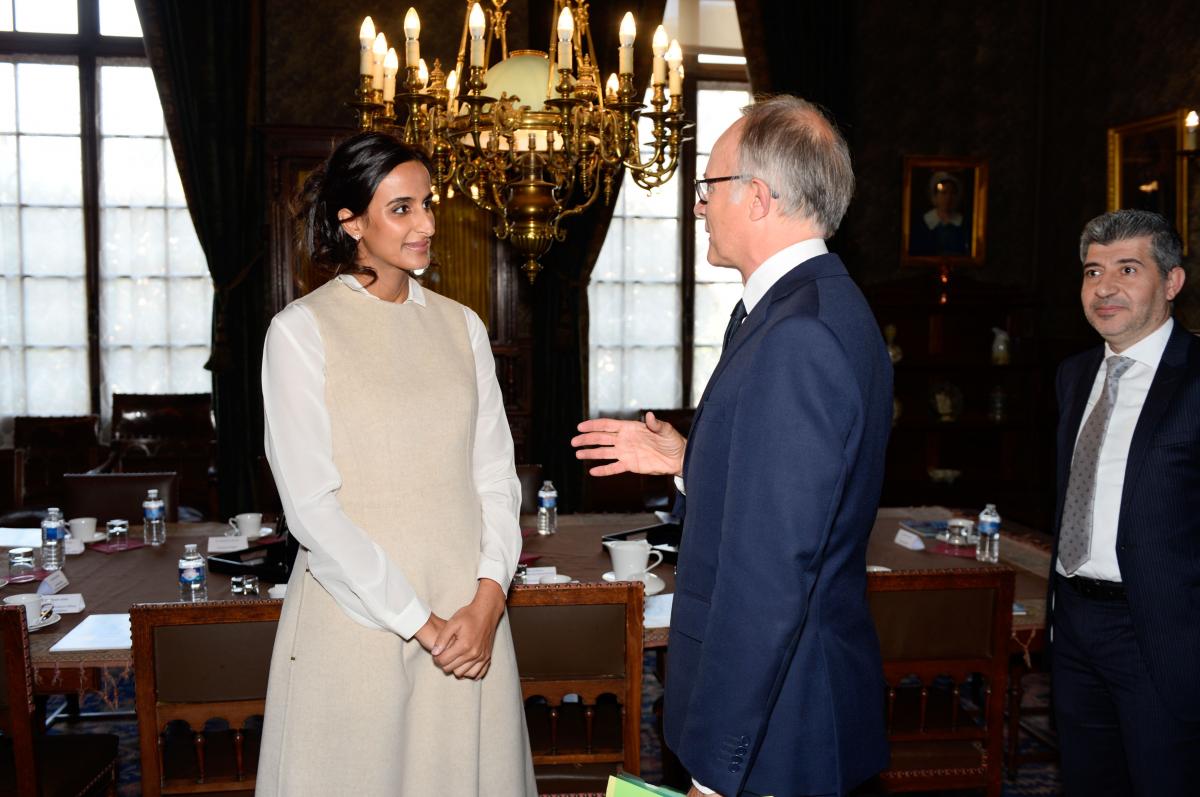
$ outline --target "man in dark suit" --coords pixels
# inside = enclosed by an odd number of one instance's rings
[[[1172,302],[1184,284],[1180,238],[1164,218],[1148,211],[1121,210],[1095,218],[1085,226],[1080,245],[1083,274],[1081,296],[1084,314],[1106,343],[1068,359],[1059,367],[1058,498],[1054,565],[1051,575],[1051,623],[1053,687],[1064,784],[1069,797],[1116,795],[1186,796],[1200,791],[1200,341],[1171,318]]]
[[[847,144],[818,109],[801,99],[783,96],[755,104],[716,141],[703,179],[697,181],[697,215],[705,219],[711,264],[738,269],[744,281],[743,298],[732,314],[722,355],[696,411],[689,441],[648,413],[644,422],[597,419],[579,424],[580,459],[616,459],[591,471],[598,476],[631,471],[675,474],[688,498],[671,621],[664,721],[667,742],[695,779],[691,794],[789,796],[843,794],[888,765],[879,645],[866,601],[865,549],[877,508],[891,418],[892,372],[880,332],[864,297],[824,241],[836,231],[854,190]]]

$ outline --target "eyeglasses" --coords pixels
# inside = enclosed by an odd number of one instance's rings
[[[694,180],[695,186],[695,190],[700,204],[707,204],[709,195],[709,186],[716,183],[745,179],[750,179],[750,175],[740,175],[736,175],[707,178],[702,178]]]

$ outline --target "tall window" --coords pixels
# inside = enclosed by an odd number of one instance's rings
[[[713,267],[707,262],[708,236],[692,209],[695,198],[691,177],[703,174],[715,138],[740,116],[740,109],[752,100],[745,83],[725,81],[688,81],[685,85],[685,105],[695,113],[695,145],[684,152],[690,162],[682,165],[668,185],[648,193],[626,177],[602,251],[589,283],[589,407],[591,415],[634,415],[639,409],[695,406],[718,359],[725,324],[741,293],[740,275],[731,269]]]
[[[150,68],[145,65],[134,0],[0,0],[0,420],[17,415],[108,413],[112,392],[208,392],[212,381],[203,367],[208,355],[213,287],[183,197]]]

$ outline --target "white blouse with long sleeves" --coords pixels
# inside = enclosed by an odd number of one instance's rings
[[[369,535],[348,518],[336,497],[342,480],[334,464],[331,425],[325,403],[325,368],[324,349],[316,320],[302,303],[291,303],[273,319],[266,335],[262,373],[266,454],[271,466],[291,531],[308,551],[308,569],[350,617],[364,626],[391,630],[408,640],[428,621],[430,610],[398,567]],[[515,472],[512,441],[486,329],[477,314],[463,306],[477,377],[478,407],[472,463],[475,486],[481,500],[483,528],[477,575],[497,581],[505,592],[508,588],[520,553],[520,485]],[[425,293],[417,281],[410,278],[408,301],[425,306]],[[382,301],[366,291],[352,275],[338,277],[372,301]]]

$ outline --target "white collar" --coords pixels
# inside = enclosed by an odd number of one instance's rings
[[[1123,351],[1118,355],[1130,358],[1147,366],[1152,370],[1156,370],[1160,362],[1172,332],[1174,324],[1173,318],[1168,316],[1167,320],[1154,331]],[[1105,351],[1105,359],[1118,354],[1111,349],[1110,345],[1106,342],[1104,347]]]
[[[962,226],[963,222],[963,216],[961,212],[955,212],[944,222],[942,222],[936,209],[931,209],[923,215],[923,220],[929,230],[933,230],[941,224],[957,226]]]
[[[408,296],[404,303],[414,303],[420,306],[426,306],[425,293],[420,283],[410,275],[408,279]],[[383,301],[370,293],[358,280],[353,274],[342,274],[337,277],[345,284],[355,290],[378,301]]]
[[[748,315],[779,279],[798,265],[817,256],[828,253],[828,249],[825,240],[820,238],[812,238],[790,245],[770,256],[754,270],[746,281],[742,299]]]

